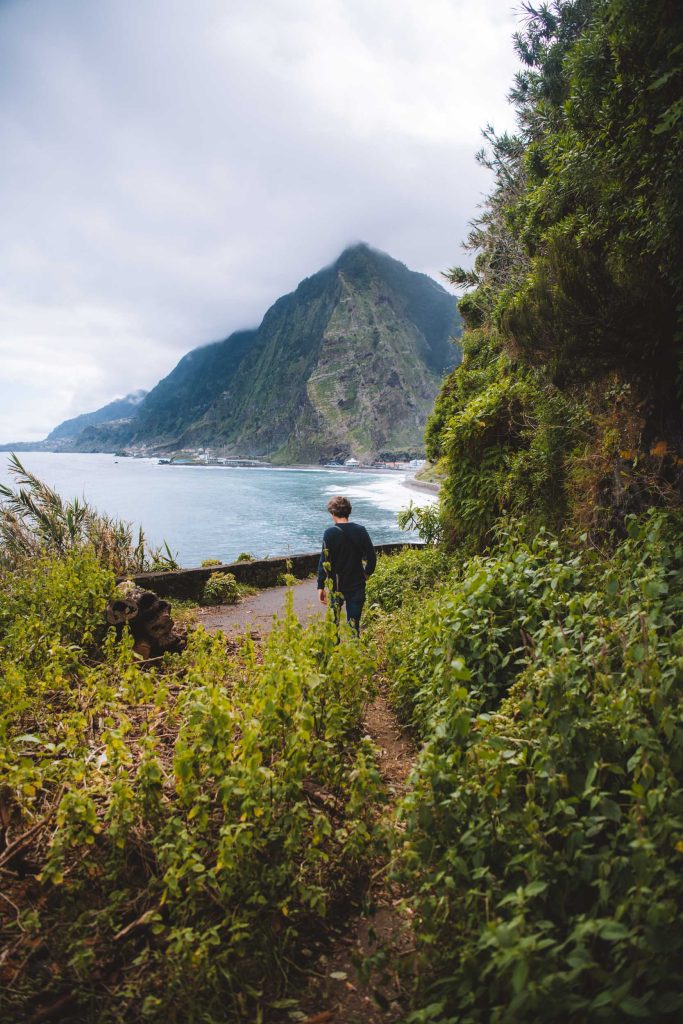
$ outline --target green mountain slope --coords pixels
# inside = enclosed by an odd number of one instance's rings
[[[134,423],[134,437],[139,439],[156,438],[175,438],[183,432],[189,424],[200,418],[230,382],[245,356],[257,341],[257,331],[248,330],[235,333],[226,339],[194,350],[184,356],[169,375],[160,381],[143,402]]]
[[[129,441],[173,448],[207,444],[240,456],[268,456],[277,461],[309,461],[349,455],[362,458],[420,453],[424,425],[444,373],[459,361],[459,349],[449,340],[461,331],[454,298],[429,277],[411,271],[397,261],[363,244],[347,249],[335,263],[302,282],[294,292],[278,300],[265,315],[260,327],[191,353],[144,399]]]

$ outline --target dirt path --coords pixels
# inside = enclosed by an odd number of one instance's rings
[[[392,972],[391,964],[387,968],[375,967],[369,981],[362,977],[359,968],[363,960],[385,948],[400,958],[409,954],[412,946],[410,923],[400,910],[400,894],[386,879],[387,864],[379,864],[361,901],[342,922],[329,921],[329,943],[310,972],[308,983],[299,1001],[301,1014],[297,1024],[391,1024],[403,1018],[405,1009],[400,1002],[400,981]],[[414,745],[401,729],[384,695],[380,692],[368,709],[365,721],[367,731],[379,748],[379,769],[390,793],[390,801],[384,812],[388,819],[392,814],[396,801],[404,791],[415,757]]]
[[[251,632],[263,635],[269,632],[272,627],[273,617],[284,613],[287,588],[282,586],[262,590],[255,594],[245,597],[237,604],[198,609],[197,616],[199,622],[209,631],[221,630],[228,635],[234,635]],[[325,608],[318,600],[316,580],[306,580],[292,587],[295,610],[301,622],[307,622],[324,614]]]
[[[289,1019],[304,1024],[388,1024],[400,1020],[402,1009],[398,1001],[399,981],[386,971],[375,971],[369,984],[361,977],[358,965],[381,947],[390,948],[400,955],[410,951],[409,925],[399,908],[399,895],[386,881],[386,865],[377,865],[367,890],[343,917],[328,919],[328,940],[311,952],[312,966],[300,991],[298,1010],[289,1013]],[[379,749],[379,769],[388,789],[390,800],[383,813],[389,817],[404,789],[415,758],[415,747],[401,728],[384,695],[381,691],[368,707],[364,727]],[[272,629],[273,617],[284,612],[287,587],[275,587],[246,598],[236,605],[202,609],[197,616],[206,629],[232,635],[248,632],[264,636]],[[318,600],[315,580],[307,580],[293,587],[294,608],[302,623],[324,615],[325,610]]]

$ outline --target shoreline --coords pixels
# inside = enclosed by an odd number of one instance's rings
[[[436,482],[417,480],[414,476],[406,476],[402,482],[404,487],[421,491],[435,495],[439,495],[441,488],[441,484]]]
[[[440,483],[415,479],[415,470],[395,469],[387,467],[357,466],[333,466],[307,463],[291,464],[279,464],[265,463],[240,466],[235,465],[205,464],[200,462],[184,463],[159,462],[163,457],[155,454],[122,456],[111,452],[81,452],[50,450],[35,448],[29,453],[59,455],[101,455],[108,456],[116,462],[120,457],[132,461],[142,461],[165,465],[169,465],[173,468],[194,469],[239,469],[318,472],[339,472],[363,475],[378,475],[393,477],[403,474],[403,479],[399,481],[402,486],[434,495],[439,495],[441,488]],[[4,449],[0,445],[0,453],[4,453]]]
[[[174,468],[195,469],[241,469],[318,472],[323,471],[392,476],[405,475],[401,483],[406,486],[438,493],[440,485],[425,481],[414,481],[414,471],[383,466],[335,466],[310,463],[271,463],[254,461],[246,465],[193,462],[167,462],[164,456],[152,453],[131,455],[108,451],[88,452],[59,449],[49,449],[38,447],[21,449],[17,446],[0,446],[0,454],[12,454],[16,449],[26,454],[81,456],[107,456],[116,462],[120,459],[150,462]]]
[[[414,538],[397,528],[396,514],[411,503],[424,506],[438,500],[437,496],[411,486],[415,468],[399,470],[319,467],[310,463],[270,468],[266,471],[247,468],[232,473],[198,467],[180,467],[168,472],[169,467],[157,466],[154,458],[116,460],[112,453],[58,453],[36,452],[25,456],[26,467],[67,499],[84,493],[92,507],[144,528],[151,545],[168,540],[182,568],[199,566],[204,559],[214,558],[225,564],[236,559],[240,552],[249,551],[255,558],[312,550],[319,545],[321,527],[327,522],[325,509],[331,494],[347,494],[354,507],[355,516],[366,525],[375,543],[395,543]],[[0,457],[0,482],[14,489],[17,484],[4,460]],[[283,503],[289,514],[285,522],[267,511],[271,502]]]

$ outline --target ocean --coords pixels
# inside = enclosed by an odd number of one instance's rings
[[[166,541],[182,567],[198,566],[205,558],[232,562],[242,551],[264,557],[317,550],[330,519],[325,507],[331,495],[344,494],[353,504],[352,520],[364,524],[376,543],[415,539],[398,528],[395,514],[412,500],[422,505],[434,500],[433,496],[408,489],[403,482],[407,474],[395,471],[366,471],[329,468],[231,468],[159,465],[156,459],[117,458],[111,455],[25,452],[19,456],[26,469],[38,476],[65,498],[84,497],[100,511],[142,526],[149,543],[156,545]],[[6,453],[0,453],[0,483],[13,484]]]

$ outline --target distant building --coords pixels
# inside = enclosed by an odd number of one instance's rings
[[[353,458],[350,458],[346,460],[345,459],[344,466],[350,467],[354,467],[360,465],[359,461]]]

